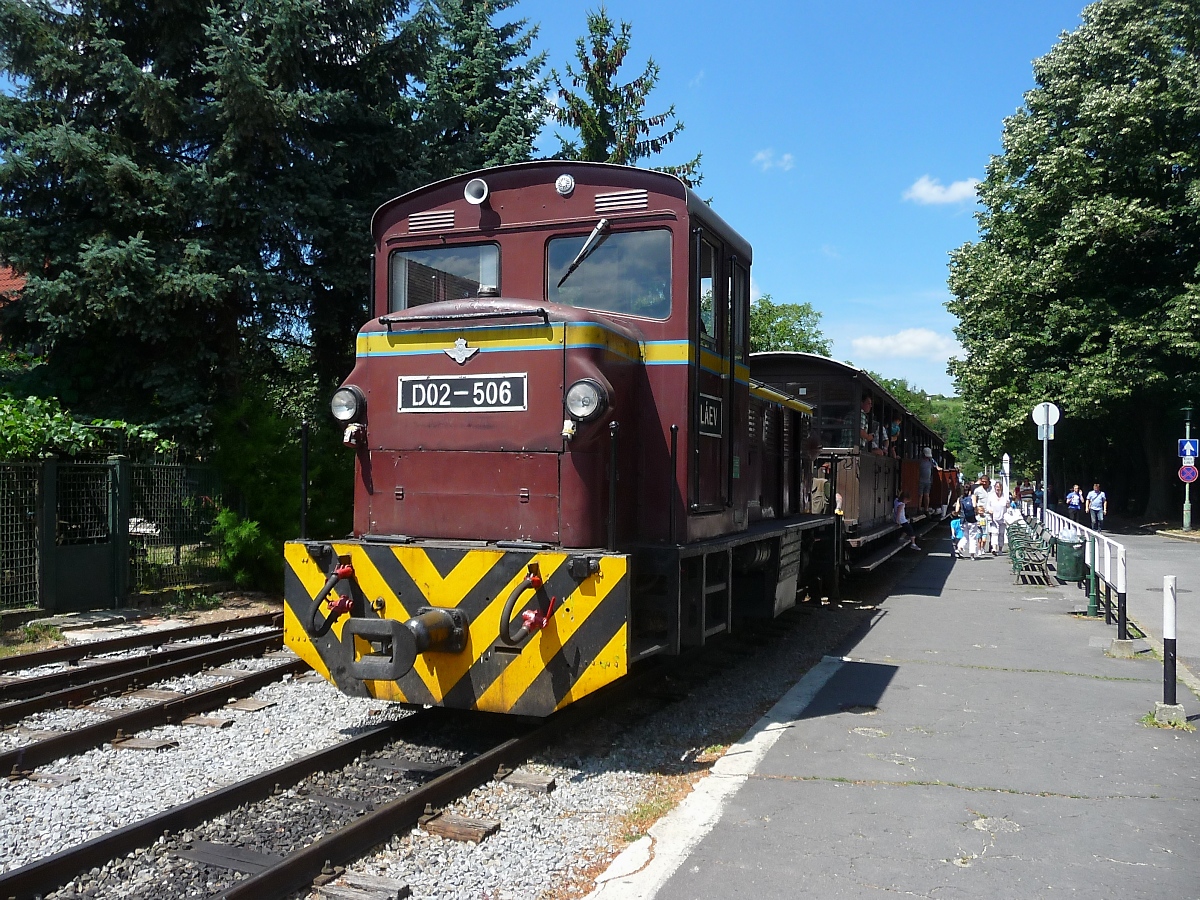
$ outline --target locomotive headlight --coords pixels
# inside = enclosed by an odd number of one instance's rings
[[[361,419],[365,411],[366,403],[364,394],[358,387],[352,385],[339,388],[333,395],[331,402],[331,410],[333,415],[339,422],[348,423]]]
[[[608,405],[605,391],[596,381],[585,379],[576,382],[567,391],[565,404],[568,412],[574,419],[585,421],[602,413]]]

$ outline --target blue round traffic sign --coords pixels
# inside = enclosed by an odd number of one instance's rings
[[[1195,482],[1200,474],[1200,470],[1195,466],[1182,466],[1179,471],[1179,477],[1182,482],[1187,483]]]

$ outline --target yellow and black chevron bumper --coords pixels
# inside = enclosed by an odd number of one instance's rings
[[[328,543],[294,542],[285,544],[285,643],[344,693],[406,703],[544,717],[626,674],[628,664],[629,556],[598,551],[554,551],[451,547],[424,543],[393,544],[353,541]],[[360,618],[406,622],[426,608],[453,609],[466,624],[465,645],[460,652],[427,651],[419,655],[411,670],[393,680],[364,680],[353,673],[386,649],[354,632],[379,628],[360,622]],[[532,563],[539,567],[547,594],[559,600],[546,626],[514,648],[499,640],[500,618],[506,599],[524,580]],[[355,577],[340,583],[319,606],[314,601],[340,560],[352,564]],[[339,592],[351,597],[353,613],[336,619],[323,634],[318,626],[329,614]]]

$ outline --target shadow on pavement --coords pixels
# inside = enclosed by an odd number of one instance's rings
[[[898,670],[898,666],[861,662],[845,662],[805,708],[799,718],[806,719],[848,713],[868,714],[875,711]]]

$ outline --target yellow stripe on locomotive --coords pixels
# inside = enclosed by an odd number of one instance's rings
[[[286,544],[285,643],[345,693],[407,703],[543,717],[625,675],[628,669],[629,557],[608,553],[359,542],[296,542]],[[506,629],[502,620],[508,602],[512,609]]]

